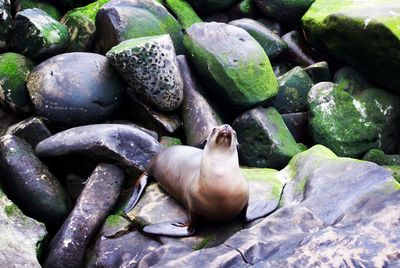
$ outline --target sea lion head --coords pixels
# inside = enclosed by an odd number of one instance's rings
[[[215,127],[209,135],[207,139],[207,143],[206,144],[205,149],[212,150],[222,150],[235,151],[237,150],[236,146],[238,145],[236,132],[233,129],[230,125],[225,124],[220,126]]]

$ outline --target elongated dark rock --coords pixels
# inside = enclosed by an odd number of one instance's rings
[[[7,134],[14,135],[23,139],[29,143],[34,149],[38,143],[52,135],[46,126],[41,118],[37,117],[31,117],[11,126],[7,130]]]
[[[26,214],[34,218],[51,226],[61,224],[70,211],[70,201],[64,189],[57,179],[52,175],[48,169],[35,155],[30,145],[20,138],[12,135],[6,135],[0,138],[0,147],[1,179],[7,194],[21,209]]]
[[[152,137],[138,128],[130,125],[116,124],[98,124],[73,128],[59,133],[48,138],[37,145],[36,152],[39,156],[59,156],[76,153],[92,157],[98,160],[105,161],[111,161],[136,173],[142,172],[148,165],[152,157],[161,150],[162,147],[157,140]]]
[[[123,171],[114,165],[102,163],[98,165],[89,178],[73,210],[50,244],[50,248],[49,253],[43,267],[66,267],[70,268],[77,267],[81,267],[85,254],[87,246],[96,231],[104,221],[110,211],[114,206],[119,196],[124,179]]]

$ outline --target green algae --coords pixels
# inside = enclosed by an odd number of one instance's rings
[[[166,4],[169,9],[175,14],[183,28],[183,29],[187,29],[188,28],[192,25],[199,22],[202,22],[202,20],[185,0],[166,0]]]

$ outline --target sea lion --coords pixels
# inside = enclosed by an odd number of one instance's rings
[[[147,183],[149,177],[154,177],[161,186],[174,198],[187,208],[189,213],[189,222],[168,222],[146,226],[143,230],[148,233],[180,237],[189,236],[194,233],[194,222],[197,217],[213,222],[229,221],[245,210],[246,220],[250,221],[266,215],[276,209],[278,204],[274,202],[258,202],[248,209],[249,189],[247,181],[240,171],[237,148],[237,139],[235,131],[228,125],[223,125],[214,128],[207,138],[204,149],[179,145],[165,149],[153,158],[146,172],[140,177],[135,186],[133,194],[124,212],[129,212],[136,204]]]

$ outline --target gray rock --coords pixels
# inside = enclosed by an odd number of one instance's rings
[[[72,200],[75,201],[77,200],[83,189],[87,180],[87,178],[84,178],[78,175],[71,173],[72,174],[68,174],[65,178],[65,186],[68,193]]]
[[[129,90],[133,90],[134,94],[146,101],[155,108],[162,110],[170,111],[179,108],[183,98],[183,85],[181,76],[179,71],[175,52],[171,38],[167,35],[160,35],[127,40],[114,47],[106,54],[107,58],[124,79],[129,86]]]
[[[22,120],[20,117],[9,113],[5,111],[0,108],[0,136],[6,134],[8,127]]]
[[[73,210],[51,242],[48,255],[44,263],[44,267],[80,267],[83,263],[87,246],[97,230],[102,224],[118,199],[124,180],[124,176],[123,171],[114,165],[106,164],[99,164],[89,178]]]
[[[282,36],[282,40],[286,42],[288,46],[286,53],[286,57],[288,61],[293,63],[296,65],[307,67],[307,66],[312,65],[320,61],[319,56],[313,51],[311,49],[299,31],[294,30],[289,32]]]
[[[8,199],[6,195],[0,190],[0,242],[0,265],[4,267],[26,267],[39,268],[41,267],[38,260],[42,247],[42,243],[47,234],[44,224],[38,222],[30,218],[26,217],[14,203]]]
[[[181,113],[182,113],[183,123],[187,145],[192,146],[201,147],[204,143],[207,137],[214,127],[221,125],[222,121],[216,111],[210,103],[209,99],[201,86],[197,80],[185,57],[186,56],[178,56],[177,58],[179,65],[180,72],[181,72],[184,84],[184,96]]]
[[[7,129],[7,134],[14,135],[23,139],[29,143],[34,149],[38,143],[47,138],[51,136],[51,133],[46,126],[41,118],[37,117],[31,117],[18,123],[11,126]]]
[[[3,50],[8,47],[13,28],[13,21],[11,13],[11,7],[10,0],[1,0],[0,3],[0,12],[2,15],[0,19],[0,51]]]
[[[72,128],[54,135],[38,144],[36,148],[36,153],[40,156],[60,156],[70,154],[79,154],[88,156],[100,161],[109,161],[114,162],[119,165],[136,174],[145,170],[154,155],[160,151],[163,147],[154,138],[138,128],[130,125],[116,124],[98,124]]]
[[[10,135],[5,135],[0,138],[0,152],[1,174],[1,180],[8,196],[28,215],[36,219],[49,225],[49,227],[54,227],[62,223],[69,213],[71,205],[70,200],[64,189],[58,180],[52,175],[48,169],[35,155],[30,145],[20,138]]]
[[[92,53],[87,53],[77,52],[63,54],[50,58],[34,68],[29,77],[27,83],[28,90],[36,113],[40,116],[47,122],[59,127],[64,127],[82,125],[103,122],[110,118],[118,107],[125,87],[118,75],[111,67],[104,56]]]
[[[304,68],[304,72],[305,70],[309,76],[310,76],[314,83],[325,82],[332,81],[332,77],[328,63],[326,61],[322,61],[308,66],[309,67]]]
[[[284,114],[283,113],[282,118],[285,124],[296,141],[296,142],[305,144],[309,144],[311,140],[309,132],[309,128],[308,124],[309,116],[308,112],[301,112],[299,113],[292,113]]]

